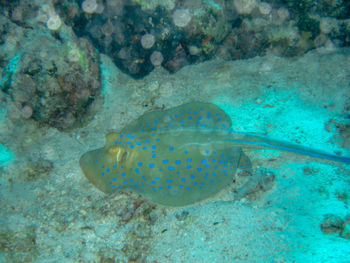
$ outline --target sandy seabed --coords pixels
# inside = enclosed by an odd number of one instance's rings
[[[338,126],[349,127],[350,91],[350,49],[325,50],[320,48],[297,58],[282,58],[271,55],[247,60],[228,62],[217,60],[187,67],[172,75],[159,68],[142,80],[135,80],[121,73],[107,57],[102,55],[102,67],[104,91],[104,102],[93,120],[87,126],[68,132],[60,132],[53,128],[39,128],[42,135],[34,140],[27,138],[22,145],[17,145],[16,134],[8,134],[16,159],[2,168],[0,180],[1,192],[0,262],[211,262],[306,262],[343,263],[350,262],[350,241],[335,234],[327,235],[321,231],[320,226],[326,214],[334,214],[344,218],[349,214],[350,171],[348,166],[272,150],[247,151],[255,169],[264,168],[276,175],[272,188],[234,202],[234,192],[228,189],[215,198],[192,206],[175,209],[157,207],[132,194],[117,193],[110,196],[101,193],[87,181],[79,166],[79,158],[86,151],[101,147],[104,143],[106,133],[120,130],[129,122],[149,110],[172,107],[195,100],[215,103],[231,116],[234,130],[261,132],[271,137],[299,143],[333,153],[340,153],[349,156],[350,136],[349,128],[340,131]],[[54,167],[29,178],[24,164],[33,159],[47,161]],[[11,124],[3,118],[1,125],[1,131],[11,130],[6,127]],[[26,129],[16,131],[22,136]]]

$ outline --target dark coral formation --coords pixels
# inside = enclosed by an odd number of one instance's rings
[[[295,56],[303,54],[309,50],[320,47],[331,48],[350,45],[350,3],[344,0],[336,1],[324,0],[318,1],[316,6],[314,1],[269,0],[263,1],[247,0],[186,1],[168,0],[164,1],[154,0],[90,0],[62,1],[54,0],[50,3],[44,4],[39,0],[33,1],[1,1],[0,10],[0,67],[5,68],[0,76],[0,88],[10,95],[17,106],[23,119],[34,119],[42,123],[64,130],[72,128],[83,122],[89,107],[100,93],[101,88],[97,50],[108,55],[122,71],[136,78],[142,78],[159,65],[171,72],[175,72],[187,65],[218,57],[229,60],[250,58],[268,53],[273,53],[280,56]],[[76,36],[82,39],[76,41]]]
[[[116,1],[106,0],[102,1],[86,0],[73,1],[56,1],[55,7],[66,24],[71,25],[78,36],[88,36],[97,48],[111,57],[119,68],[131,76],[138,78],[143,77],[153,70],[154,66],[150,58],[154,52],[160,52],[163,57],[162,65],[170,72],[174,72],[189,64],[197,63],[218,56],[231,60],[249,58],[262,55],[271,52],[285,56],[293,56],[302,54],[311,49],[323,46],[348,46],[350,42],[350,7],[348,1],[333,1],[325,0],[316,2],[310,1],[292,1],[288,0],[259,2],[254,0],[200,1],[148,1],[138,0],[130,1],[120,0]],[[149,47],[142,44],[142,38],[146,35],[152,35],[155,43]],[[97,3],[96,11],[84,11],[83,3]]]
[[[70,129],[80,124],[84,121],[83,117],[98,94],[99,96],[102,86],[100,79],[100,71],[98,61],[98,55],[92,45],[86,39],[81,39],[74,42],[68,41],[58,40],[50,36],[43,35],[34,40],[15,57],[16,61],[4,70],[3,75],[8,77],[3,81],[1,89],[10,95],[20,112],[21,116],[25,119],[31,118],[42,124],[46,124],[62,130]]]

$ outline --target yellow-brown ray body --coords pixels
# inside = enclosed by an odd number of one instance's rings
[[[339,162],[350,163],[350,158],[326,153],[291,143],[275,140],[261,136],[247,133],[239,133],[231,131],[231,119],[225,112],[215,105],[208,103],[193,102],[163,111],[157,111],[146,113],[126,127],[119,133],[111,133],[106,136],[106,145],[102,148],[87,152],[80,158],[80,165],[86,176],[97,188],[106,193],[110,193],[117,190],[131,190],[158,204],[169,206],[182,206],[192,204],[210,198],[228,186],[232,181],[238,168],[251,170],[250,159],[242,152],[242,148],[272,148]]]

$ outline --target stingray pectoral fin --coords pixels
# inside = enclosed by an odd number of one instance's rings
[[[121,138],[119,133],[111,132],[106,135],[106,140],[105,147],[110,147],[117,144],[120,140]]]
[[[113,192],[109,184],[110,177],[107,172],[105,168],[105,162],[112,158],[108,158],[109,153],[103,148],[101,148],[96,150],[90,151],[84,154],[80,159],[80,164],[82,171],[83,169],[84,174],[89,181],[100,190],[107,193]],[[103,165],[101,161],[101,160],[103,160]]]

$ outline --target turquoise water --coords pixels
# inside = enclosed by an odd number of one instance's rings
[[[350,67],[349,31],[350,7],[348,1],[298,1],[220,0],[178,1],[108,0],[36,1],[1,1],[0,7],[0,262],[267,262],[303,262],[350,263],[349,177],[350,137],[350,81],[348,71]],[[159,169],[155,178],[168,176],[161,193],[167,192],[162,201],[157,194],[146,194],[142,191],[115,191],[107,195],[101,191],[100,181],[87,180],[78,160],[87,152],[104,147],[107,133],[115,136],[144,116],[156,115],[183,104],[195,101],[216,104],[233,121],[228,131],[235,131],[237,136],[226,141],[214,136],[221,121],[209,118],[198,122],[183,119],[172,128],[170,119],[162,119],[154,128],[170,135],[162,137],[162,144],[155,141],[157,147],[168,145],[167,140],[179,138],[171,144],[192,151],[193,159],[201,160],[209,154],[209,145],[239,144],[231,181],[221,185],[204,198],[196,196],[201,191],[191,191],[191,199],[183,206],[173,208],[163,204],[174,204],[171,199],[181,185],[172,184],[168,191],[169,176],[176,176]],[[95,158],[113,166],[96,168],[110,174],[114,165],[123,165],[126,172],[142,169],[152,156],[142,156],[109,139],[103,151]],[[194,164],[192,170],[180,166],[188,181],[201,176],[204,166]],[[166,151],[157,151],[159,161],[172,160]],[[158,134],[150,128],[149,138],[156,138]],[[200,181],[206,183],[204,177],[188,188],[195,189]],[[239,168],[243,160],[250,160],[245,167]],[[135,183],[144,179],[130,177]],[[188,117],[194,118],[196,114],[188,113]],[[217,175],[212,184],[221,179]],[[85,167],[96,167],[92,162]]]

